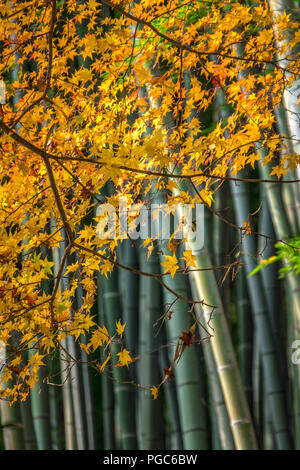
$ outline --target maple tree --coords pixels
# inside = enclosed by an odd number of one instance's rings
[[[25,401],[38,379],[38,372],[53,351],[64,348],[66,338],[73,338],[87,355],[102,347],[102,362],[90,360],[90,365],[103,375],[110,365],[126,368],[138,359],[123,343],[125,324],[118,315],[113,329],[94,320],[94,310],[97,293],[97,274],[108,279],[115,268],[126,270],[132,275],[147,276],[174,296],[173,302],[186,302],[194,319],[194,309],[201,306],[209,311],[208,320],[199,326],[211,337],[208,323],[218,306],[203,294],[196,301],[174,290],[166,280],[178,273],[185,274],[215,269],[197,264],[197,250],[187,243],[180,254],[173,233],[160,255],[161,272],[148,273],[119,261],[118,248],[125,240],[98,238],[96,228],[100,218],[96,216],[97,207],[105,202],[116,208],[116,227],[121,228],[120,200],[125,197],[128,204],[149,204],[162,198],[170,209],[176,204],[203,205],[216,218],[235,229],[242,239],[259,234],[266,242],[273,237],[262,234],[246,219],[234,223],[214,208],[214,202],[225,184],[261,183],[288,186],[299,182],[298,138],[278,128],[276,114],[286,94],[298,84],[300,69],[300,60],[295,51],[299,46],[299,21],[286,11],[275,15],[267,2],[244,2],[232,0],[117,1],[31,0],[13,2],[2,0],[1,5],[0,42],[0,77],[6,84],[6,102],[0,106],[1,151],[0,222],[0,339],[6,350],[1,375],[2,383],[1,396],[14,403],[20,398]],[[200,340],[194,331],[198,320],[177,337],[177,348],[161,382],[147,386],[156,400],[161,386],[174,377],[173,369],[190,346]],[[219,267],[224,277],[236,275],[242,264],[239,253],[237,259]],[[208,116],[217,101],[224,112],[215,124],[207,126]],[[144,244],[151,259],[157,247],[149,234]],[[262,177],[252,175],[259,165],[266,171]],[[80,304],[73,303],[80,288],[82,293]],[[172,316],[172,301],[166,314],[169,321]],[[275,236],[276,240],[287,240],[286,234]],[[27,351],[33,352],[24,360]]]

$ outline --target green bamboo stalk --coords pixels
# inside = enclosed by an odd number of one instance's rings
[[[81,360],[83,363],[81,367],[82,371],[82,379],[84,402],[84,411],[86,422],[87,446],[87,450],[95,450],[96,448],[95,416],[94,401],[90,369],[87,363],[89,359],[85,351],[83,349],[81,352]],[[82,336],[82,344],[87,344],[87,340],[86,336]]]
[[[220,266],[228,264],[228,259],[227,254],[230,250],[230,246],[232,235],[232,228],[226,224],[218,217],[212,217],[212,215],[205,207],[205,230],[208,236],[206,238],[208,244],[211,239],[211,246],[207,246],[207,248],[210,253],[214,253],[213,260],[215,266]],[[228,315],[227,321],[230,329],[231,327],[231,319],[229,316],[231,309],[231,299],[230,278],[228,275],[222,283],[224,273],[221,269],[216,271],[216,276],[218,283],[221,297],[224,307],[225,314]],[[228,186],[225,184],[217,191],[214,197],[214,210],[218,212],[223,216],[228,217],[228,210],[225,211],[228,199]],[[209,224],[213,227],[209,231]],[[212,218],[212,222],[209,222],[209,218]]]
[[[273,430],[272,419],[271,412],[267,396],[266,390],[265,383],[263,383],[263,449],[268,450],[274,450],[275,448],[275,444]]]
[[[278,360],[278,367],[283,383],[286,384],[285,389],[286,400],[289,405],[289,400],[287,400],[288,368],[285,343],[286,345],[286,318],[281,313],[283,305],[280,301],[280,286],[278,278],[278,264],[271,264],[260,271],[265,292],[269,316],[276,348],[280,353]],[[261,210],[259,232],[269,237],[274,240],[276,236],[274,230],[268,203],[264,193],[262,198],[263,202]],[[261,236],[259,239],[259,251],[262,257],[267,259],[268,258],[275,255],[275,250],[272,241],[266,243]],[[264,406],[267,406],[269,411],[268,403],[264,402]]]
[[[209,383],[210,393],[210,401],[213,438],[212,441],[213,449],[233,450],[235,448],[225,401],[218,374],[217,366],[214,357],[210,341],[208,341],[208,334],[200,325],[199,330],[202,341],[202,346],[204,354]],[[216,266],[223,264],[221,256],[222,250],[220,247],[221,243],[221,226],[215,223],[215,220],[211,221],[211,213],[204,207],[204,236],[207,248],[211,254],[214,250]],[[199,304],[195,304],[195,312],[201,325],[205,325],[204,315]],[[194,278],[190,278],[190,282],[193,299],[197,298],[197,291]],[[226,317],[227,325],[229,319]],[[211,236],[212,230],[214,237]],[[219,279],[222,277],[219,274]]]
[[[86,417],[84,413],[84,402],[82,378],[82,370],[79,363],[80,359],[80,353],[78,344],[73,336],[66,337],[64,348],[69,356],[67,360],[68,366],[66,373],[69,375],[68,380],[70,384],[70,388],[72,399],[74,430],[76,441],[76,448],[79,450],[85,450],[87,447]],[[67,290],[69,281],[66,276],[63,276],[61,280],[62,290]],[[60,252],[62,258],[66,245],[65,238],[64,238],[60,245]],[[75,297],[73,300],[73,305],[76,311],[80,305]],[[69,261],[69,260],[68,258],[66,265]]]
[[[63,405],[64,419],[65,442],[65,446],[66,450],[76,450],[76,439],[74,429],[74,419],[72,397],[70,379],[69,374],[70,364],[70,360],[68,355],[64,352],[67,348],[67,339],[62,339],[61,344],[64,351],[60,351],[59,359],[60,361],[60,369],[62,384]],[[54,265],[53,269],[54,273],[54,276],[57,276],[58,271],[60,262],[60,250],[58,247],[53,249],[53,257]],[[54,231],[55,227],[52,221],[52,231]],[[61,284],[61,288],[63,287]]]
[[[282,199],[280,188],[278,184],[267,183],[265,186],[267,198],[274,227],[277,238],[283,240],[287,239],[293,236],[294,232],[289,222]],[[299,280],[292,271],[286,275],[285,284],[289,302],[288,315],[289,328],[288,337],[288,344],[291,345],[295,338],[299,337],[300,327],[300,299]],[[293,409],[295,432],[295,444],[296,448],[300,449],[300,400],[299,365],[293,365],[288,361],[289,368],[294,370],[290,373],[293,385]],[[261,164],[260,169],[261,177],[265,178],[270,170],[270,165],[262,166]],[[290,356],[290,350],[289,346],[287,351]]]
[[[243,271],[238,274],[236,282],[236,291],[235,289],[236,297],[237,316],[238,338],[238,360],[240,367],[242,380],[250,409],[252,409],[252,359],[253,337],[253,326],[250,303],[248,296],[245,275]]]
[[[135,375],[126,367],[115,367],[117,361],[117,355],[120,351],[120,346],[113,340],[110,344],[110,349],[112,356],[112,366],[113,364],[112,374],[114,381],[113,385],[114,391],[114,403],[115,431],[117,446],[124,450],[132,450],[137,448],[136,417],[135,403],[136,397],[136,391],[133,385],[132,377]],[[98,278],[100,283],[103,301],[104,321],[111,335],[115,335],[117,322],[120,320],[124,322],[120,295],[119,276],[118,269],[116,267],[107,277],[103,276]],[[107,186],[103,191],[103,195],[112,193],[114,189],[110,181]],[[132,300],[127,297],[127,306],[135,305],[134,310],[136,309],[136,305]],[[135,330],[134,322],[130,320],[133,332]],[[134,334],[130,333],[130,338],[134,343],[133,335]],[[117,250],[120,257],[120,245]]]
[[[83,450],[87,449],[87,439],[86,424],[84,412],[84,400],[81,369],[77,362],[73,363],[70,366],[70,371],[71,389],[73,405],[74,415],[74,420],[77,448],[79,450]],[[73,337],[67,337],[67,351],[75,361],[79,361],[80,359],[78,348],[78,345]]]
[[[67,339],[67,351],[74,360],[71,365],[70,370],[71,389],[73,405],[76,440],[78,450],[84,450],[88,448],[88,443],[86,415],[86,406],[90,400],[89,399],[85,399],[83,387],[83,376],[82,378],[83,369],[80,363],[81,357],[81,351],[78,344],[73,336],[69,336]],[[73,306],[75,310],[79,309],[82,303],[83,292],[80,285],[76,290],[76,294],[73,300]],[[68,282],[65,278],[62,281],[66,289]]]
[[[185,350],[180,360],[176,365],[175,371],[175,377],[183,443],[186,450],[200,449],[208,449],[208,439],[207,420],[205,402],[203,391],[203,385],[200,381],[199,364],[197,354],[196,345],[192,345]],[[186,303],[164,288],[163,295],[164,305],[172,311],[171,319],[166,321],[168,341],[171,346],[170,351],[170,360],[172,360],[177,342],[183,331],[187,332],[190,328],[192,324],[192,319],[188,311],[189,307]],[[181,274],[177,274],[172,278],[169,274],[164,277],[165,284],[175,292],[183,297],[187,298],[187,289],[186,280]],[[169,251],[165,243],[160,243],[160,253],[161,261],[164,260],[163,255],[169,255]]]
[[[75,431],[74,414],[73,407],[72,394],[69,373],[70,365],[70,361],[68,356],[63,352],[61,352],[60,357],[61,376],[62,380],[63,400],[64,422],[65,436],[65,446],[66,450],[76,450],[76,438]],[[62,344],[63,348],[66,349],[67,345],[63,339]]]
[[[120,285],[122,290],[123,290],[121,299],[122,303],[123,321],[127,324],[124,333],[124,341],[126,346],[132,353],[135,357],[137,355],[138,347],[139,315],[139,305],[137,292],[138,290],[139,281],[138,276],[125,270],[121,270],[120,277]],[[133,269],[138,269],[138,261],[135,247],[130,239],[124,239],[119,251],[120,255],[120,260],[122,264]],[[132,380],[136,381],[136,366],[134,362],[130,370]]]
[[[143,281],[145,294],[144,301],[141,305],[140,318],[140,332],[144,341],[140,367],[141,374],[139,384],[145,387],[149,387],[158,384],[161,380],[159,365],[159,349],[161,345],[161,331],[157,336],[153,324],[162,316],[163,312],[161,297],[161,289],[159,284],[151,277],[146,277]],[[141,448],[145,450],[164,449],[163,430],[163,419],[162,400],[161,396],[154,400],[149,389],[141,392],[144,396],[140,398],[141,402],[141,420],[140,424],[141,440]],[[148,261],[145,249],[140,254],[141,271],[156,274],[160,272],[160,267],[157,253],[153,251]]]
[[[272,330],[274,335],[275,341],[279,344],[280,333],[284,325],[280,320],[280,302],[279,295],[278,268],[277,264],[273,264],[265,267],[261,272],[262,280],[266,297]],[[264,235],[268,236],[271,240],[267,241],[267,242],[260,236],[258,244],[260,256],[265,259],[275,255],[275,251],[272,240],[276,239],[268,203],[263,193],[262,196],[262,205],[260,217],[259,232]]]
[[[279,185],[275,183],[266,183],[265,187],[271,215],[276,235],[278,239],[285,240],[293,236],[293,233],[288,220],[287,217],[280,190]],[[293,294],[295,309],[296,320],[300,328],[300,290],[299,292],[300,283],[293,272],[287,274],[287,280],[290,285],[291,291]],[[260,168],[262,178],[266,178],[270,171],[270,165],[265,166],[261,165]]]
[[[46,416],[49,412],[49,418],[46,419],[43,426],[48,427],[50,424],[50,437],[47,429],[43,431],[44,436],[42,445],[48,445],[50,441],[52,450],[62,449],[64,445],[62,410],[62,398],[61,381],[58,352],[54,351],[45,358],[46,366],[44,373],[45,377],[41,376],[38,377],[38,381],[36,385],[44,396],[42,397],[35,397],[36,401],[41,401],[41,408],[45,410]],[[52,291],[53,285],[52,281],[47,280],[42,282],[42,288],[46,294],[50,295]],[[42,247],[41,251],[49,260],[53,261],[53,253],[48,249]],[[47,387],[43,382],[44,378],[47,381]],[[51,224],[50,222],[49,236],[51,232]]]
[[[251,277],[247,276],[247,283],[253,314],[253,321],[258,335],[267,390],[272,412],[272,416],[277,445],[279,449],[287,449],[291,448],[291,441],[289,431],[287,413],[284,397],[284,389],[282,381],[277,368],[277,357],[274,340],[272,333],[264,291],[258,277],[254,276]],[[239,226],[243,226],[243,222],[247,221],[250,211],[246,186],[243,182],[236,183],[231,181],[231,188],[235,210],[237,223]],[[255,261],[256,251],[255,241],[253,235],[244,235],[242,246],[243,257],[246,267],[246,272],[248,276],[256,265]],[[224,99],[221,91],[218,97],[219,103],[224,103]]]
[[[26,450],[37,450],[37,444],[34,426],[33,421],[31,406],[31,398],[29,394],[25,402],[20,402],[20,408],[21,418],[23,426],[24,432],[24,442]]]
[[[10,406],[8,402],[1,400],[0,406],[1,414],[1,424],[3,435],[5,450],[25,450],[25,445],[23,432],[23,428],[20,410],[19,406]]]
[[[46,383],[49,373],[47,365],[39,368],[38,375],[38,380],[31,392],[31,397],[32,415],[38,450],[50,450],[52,445],[51,440],[50,410],[49,405],[49,391],[48,386]],[[42,290],[48,295],[51,293],[51,281],[42,281]],[[49,251],[43,248],[41,250],[42,255],[49,258]],[[37,352],[34,349],[29,351],[29,358]]]
[[[185,352],[176,366],[176,370],[175,377],[183,443],[185,449],[208,449],[207,417],[204,394],[204,387],[200,371],[198,356],[195,345],[191,345]],[[173,346],[170,349],[170,361],[174,355],[176,344],[183,331],[187,332],[191,326],[191,316],[188,312],[188,304],[179,299],[171,292],[167,289],[163,287],[163,297],[164,305],[168,307],[173,312],[170,320],[167,321],[167,333],[168,341]],[[187,298],[187,286],[186,280],[182,275],[176,274],[173,278],[169,275],[164,276],[164,281],[170,289],[183,297]],[[171,255],[166,242],[159,240],[159,249],[160,262],[164,261],[164,255]],[[157,193],[153,188],[153,198],[156,203],[160,204],[165,203],[166,195],[162,193]],[[165,120],[165,124],[169,134],[174,123],[171,112]],[[150,98],[150,106],[156,107],[158,103],[154,103]],[[151,70],[153,74],[158,73],[158,65],[155,71]],[[160,225],[158,227],[158,234],[161,230]],[[199,403],[196,408],[193,403]]]
[[[108,378],[106,374],[102,374],[101,377],[102,410],[103,423],[104,445],[104,450],[115,450],[116,448],[115,428],[114,419],[114,396],[113,383],[112,379]],[[99,325],[103,326],[104,322],[104,316],[103,293],[101,288],[102,284],[101,280],[102,276],[98,272],[97,281],[98,288],[97,291],[97,299],[98,319]],[[103,348],[102,348],[100,353],[101,355],[101,363],[105,360]]]
[[[211,434],[211,446],[212,450],[222,450],[222,448],[218,427],[217,418],[215,408],[214,408],[212,399],[210,397],[209,402],[210,414]],[[211,389],[209,384],[209,392],[211,395]],[[234,448],[234,443],[233,445],[233,450]]]
[[[205,333],[203,329],[199,328],[201,337],[204,341],[202,343],[205,359],[208,377],[210,418],[211,428],[211,445],[213,450],[228,449],[233,449],[235,448],[230,427],[227,410],[217,372],[216,366],[210,346],[205,338]],[[213,218],[211,213],[204,207],[204,223],[205,238],[209,252],[214,254],[214,264],[217,266],[223,265],[226,251],[223,246],[222,230],[225,228],[219,217]],[[227,278],[227,285],[223,287],[222,280],[222,271],[217,271],[216,274],[218,281],[221,297],[223,302],[230,306],[230,295],[226,295],[229,287]],[[224,202],[221,187],[216,194],[214,200],[214,209],[219,212],[222,212]],[[199,322],[204,321],[201,309],[198,304],[195,309]],[[193,298],[197,296],[194,286]],[[231,326],[230,318],[227,317],[228,325]],[[229,241],[228,236],[225,236],[225,241]],[[228,307],[225,311],[231,311]],[[194,285],[190,282],[192,289]],[[227,229],[226,235],[229,234]]]
[[[291,420],[291,427],[293,430],[295,450],[300,450],[300,387],[299,364],[293,364],[291,360],[292,352],[293,352],[291,346],[295,339],[299,326],[297,323],[297,318],[295,310],[294,298],[294,294],[291,290],[291,286],[285,277],[284,282],[285,296],[283,300],[285,301],[284,306],[287,313],[287,338],[285,348],[285,352],[288,359],[287,366],[288,364],[287,372],[288,376],[287,387],[287,395],[289,399]]]
[[[211,400],[211,405],[214,411],[212,415],[213,419],[215,419],[218,437],[214,437],[213,448],[218,447],[220,445],[223,450],[234,450],[235,448],[226,405],[220,382],[217,368],[212,349],[211,341],[208,340],[208,333],[200,326],[205,324],[205,319],[201,308],[199,304],[195,304],[195,311],[197,318],[200,323],[199,332],[202,339],[202,343],[211,393],[210,392]],[[191,276],[190,280],[193,298],[197,299],[197,288],[195,282],[195,278]]]
[[[169,427],[166,431],[166,444],[169,442],[171,449],[175,450],[179,450],[183,449],[183,443],[181,431],[179,411],[177,395],[176,384],[174,380],[167,380],[164,386],[164,392],[169,420],[170,422]],[[168,368],[170,365],[167,348],[162,346],[159,351],[159,361],[161,372]],[[167,340],[166,337],[165,328],[162,332],[162,345],[166,345]],[[169,448],[167,444],[165,448]],[[163,380],[163,374],[161,378]]]
[[[198,247],[196,243],[191,242],[190,245],[196,258],[196,263],[198,271],[193,270],[189,272],[190,282],[194,284],[197,295],[194,299],[196,301],[204,300],[205,304],[203,307],[204,324],[209,323],[212,329],[213,335],[210,341],[220,380],[229,417],[234,441],[237,449],[256,449],[257,447],[255,435],[247,402],[238,367],[221,301],[214,274],[212,270],[201,271],[201,269],[212,268],[208,253],[205,248]],[[207,305],[213,305],[216,307],[213,311],[212,316],[212,308]]]
[[[46,367],[40,367],[38,374],[38,380],[35,386],[31,391],[31,396],[32,414],[34,427],[36,435],[38,450],[51,450],[51,439],[50,416],[49,404],[48,391],[48,387],[45,381],[48,376],[48,372]],[[29,356],[35,353],[35,351],[30,351]]]
[[[262,362],[260,352],[259,344],[258,335],[256,331],[254,331],[253,348],[253,372],[252,370],[253,378],[252,377],[253,385],[253,419],[255,424],[255,428],[258,442],[260,448],[263,448],[263,413],[262,415],[263,407],[263,400],[262,391],[263,379]]]
[[[291,184],[284,184],[282,188],[282,196],[286,210],[289,224],[293,233],[296,234],[300,232],[300,220],[298,215],[299,209],[299,203],[300,191],[297,184],[289,183]],[[282,104],[279,109],[275,107],[276,123],[280,135],[286,135],[290,137],[288,128],[286,120],[286,116]],[[293,148],[290,138],[284,142],[287,147],[283,146],[280,150],[281,158],[283,158],[288,154],[293,154]],[[286,175],[283,175],[283,179],[291,180],[296,178],[295,171],[288,170]]]
[[[134,404],[135,400],[135,392],[134,388],[130,382],[130,376],[128,370],[124,367],[113,367],[115,406],[116,412],[115,416],[119,434],[121,447],[124,450],[132,450],[137,449],[135,408]],[[103,298],[106,324],[111,335],[115,334],[116,326],[116,322],[121,318],[121,306],[118,287],[118,274],[116,268],[114,271],[107,276],[109,277],[102,280],[103,292]],[[115,342],[111,342],[110,347],[113,359],[113,365],[115,366],[117,359],[116,353],[120,352],[120,346]]]
[[[52,450],[59,450],[64,448],[64,432],[63,413],[62,396],[61,383],[60,368],[59,359],[56,355],[53,357],[47,357],[47,363],[49,374],[50,381],[57,385],[48,384],[49,388],[48,392],[49,398],[50,424],[51,430],[51,434]]]

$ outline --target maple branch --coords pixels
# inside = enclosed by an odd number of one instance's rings
[[[57,188],[53,171],[50,163],[48,158],[46,156],[42,156],[43,160],[45,164],[50,184],[55,200],[58,209],[68,238],[70,243],[73,241],[74,237],[70,226],[68,222],[64,208]]]
[[[90,158],[72,157],[57,156],[49,153],[39,148],[16,133],[2,121],[0,121],[0,127],[5,133],[10,135],[14,140],[32,152],[37,154],[43,158],[46,158],[56,160],[59,164],[61,160],[68,161],[76,161],[95,164],[94,165],[108,166],[125,171],[167,178],[180,179],[193,179],[199,177],[210,178],[223,181],[231,181],[251,183],[266,183],[281,184],[300,183],[300,179],[286,180],[263,179],[257,178],[242,178],[209,174],[202,172],[203,173],[185,174],[171,174],[164,172],[158,172],[149,170],[133,168],[122,165],[107,164],[102,161]],[[228,151],[228,153],[233,152],[240,148],[240,147]],[[243,146],[247,144],[242,144]],[[251,143],[258,142],[256,141]]]
[[[224,181],[230,181],[252,183],[271,183],[276,184],[299,183],[300,179],[286,180],[263,179],[257,178],[243,178],[226,176],[214,175],[205,173],[185,174],[172,174],[164,172],[160,172],[148,170],[129,167],[121,165],[117,165],[111,164],[110,167],[130,172],[144,174],[166,178],[183,179],[187,179],[189,180],[200,177],[209,178]],[[86,162],[98,164],[105,166],[104,162],[88,158],[72,157],[57,157],[52,155],[49,157],[58,160],[70,160]],[[236,151],[234,149],[232,152]]]

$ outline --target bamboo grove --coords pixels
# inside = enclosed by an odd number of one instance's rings
[[[2,449],[123,449],[248,450],[263,449],[300,449],[300,259],[299,82],[300,3],[295,0],[139,0],[0,0],[0,168],[0,337],[1,365],[0,412]],[[184,206],[190,206],[192,217],[201,212],[201,227],[193,223],[190,232],[203,231],[203,238],[176,237],[174,206],[179,208],[179,221],[184,221]],[[172,226],[167,237],[160,237],[160,214],[141,210],[163,204]],[[102,207],[114,209],[114,236],[108,231],[108,217],[98,213]],[[155,236],[148,229],[154,220],[158,229]]]

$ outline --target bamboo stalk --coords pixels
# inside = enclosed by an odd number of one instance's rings
[[[128,370],[124,367],[113,367],[115,405],[116,412],[115,417],[120,437],[120,442],[122,450],[133,450],[137,448],[136,429],[136,422],[134,400],[134,388],[130,382],[130,376]],[[103,279],[102,285],[103,287],[103,298],[106,324],[111,335],[115,334],[116,322],[121,318],[121,307],[118,288],[118,276],[116,268],[107,279]],[[110,347],[113,359],[113,366],[117,363],[116,355],[120,350],[120,346],[115,342],[111,342]]]
[[[127,349],[131,351],[134,356],[137,356],[138,346],[139,316],[139,305],[137,292],[139,287],[139,281],[138,276],[127,271],[122,270],[120,274],[120,286],[123,290],[121,298],[122,302],[123,321],[127,324],[124,333],[124,339]],[[120,255],[120,260],[122,264],[133,269],[138,269],[138,263],[136,249],[135,247],[130,239],[124,239],[119,251]],[[130,369],[132,380],[136,381],[136,364],[134,363]]]
[[[32,397],[28,396],[25,402],[20,402],[20,408],[21,418],[23,426],[24,432],[24,442],[26,450],[37,450],[37,444],[34,426],[33,421],[31,406],[31,398]]]
[[[288,221],[284,205],[281,196],[280,189],[276,183],[267,183],[265,187],[271,215],[274,226],[275,232],[278,239],[285,240],[292,237],[293,233]],[[295,316],[300,325],[300,293],[299,289],[300,285],[299,279],[296,278],[294,273],[292,272],[287,274],[287,281],[289,282],[290,286],[292,292],[295,305]],[[268,173],[270,169],[270,165],[262,166],[261,164],[260,169],[262,177],[265,177]]]
[[[218,447],[220,445],[223,450],[234,450],[235,448],[227,410],[225,401],[219,378],[218,372],[212,349],[211,341],[207,339],[208,336],[205,330],[199,325],[199,332],[202,339],[202,345],[204,353],[207,371],[210,387],[211,407],[212,405],[213,411],[212,417],[216,422],[216,429],[218,432],[218,438],[214,438],[215,440],[213,448]],[[205,324],[204,316],[201,308],[199,304],[195,304],[195,309],[197,318],[201,325]],[[197,299],[197,288],[195,282],[195,278],[191,276],[190,280],[193,298]]]
[[[257,438],[258,439],[259,447],[262,448],[263,444],[263,400],[262,393],[263,377],[262,362],[260,352],[258,336],[256,329],[254,333],[253,350],[253,379],[252,377],[253,385],[253,416]]]
[[[199,271],[191,270],[189,273],[191,283],[194,283],[197,297],[193,297],[195,301],[204,300],[206,304],[216,306],[212,313],[211,307],[203,306],[203,312],[205,324],[210,324],[213,335],[210,341],[217,367],[219,377],[222,388],[227,409],[235,445],[238,450],[245,449],[256,449],[257,445],[254,431],[248,406],[239,371],[232,344],[218,289],[213,271]],[[205,248],[199,247],[194,243],[190,243],[192,250],[197,259],[196,264],[198,269],[203,269],[212,268],[208,253]]]
[[[205,402],[203,392],[203,386],[200,382],[199,365],[196,347],[193,345],[186,349],[180,360],[176,365],[175,374],[182,437],[184,446],[184,449],[208,449],[208,439],[207,420]],[[166,322],[168,341],[171,346],[170,351],[170,361],[174,355],[176,344],[183,331],[187,332],[191,326],[192,322],[192,318],[188,312],[188,304],[177,298],[164,287],[163,292],[164,305],[172,311],[171,319]],[[185,278],[179,274],[175,274],[174,278],[168,275],[164,277],[164,282],[177,294],[187,298],[187,288]],[[161,260],[164,260],[163,255],[170,253],[165,244],[160,243]],[[197,407],[194,403],[198,403]]]
[[[76,449],[76,439],[74,429],[74,420],[71,387],[69,374],[70,364],[70,360],[65,352],[67,348],[67,342],[66,338],[61,341],[63,350],[60,350],[59,361],[60,359],[60,369],[62,384],[63,405],[64,421],[65,442],[65,446],[66,450],[72,450]],[[53,253],[53,257],[54,265],[53,269],[54,273],[54,276],[57,276],[58,271],[60,262],[60,248],[54,248]],[[52,222],[52,231],[55,228]],[[62,284],[60,288],[63,288]]]
[[[1,424],[3,435],[5,450],[23,450],[26,448],[25,445],[23,433],[23,428],[19,406],[10,406],[8,402],[1,400],[0,407],[1,405]]]
[[[265,267],[261,272],[262,280],[266,297],[272,330],[274,335],[275,341],[279,344],[280,331],[283,329],[284,324],[280,322],[280,302],[279,295],[278,268],[277,264],[273,264]],[[263,193],[262,196],[262,205],[260,218],[259,231],[262,234],[271,238],[266,242],[261,236],[259,239],[258,246],[260,255],[263,259],[267,259],[275,255],[275,251],[272,240],[276,239],[268,203]]]
[[[263,449],[268,450],[274,450],[275,448],[275,443],[274,438],[271,412],[266,392],[265,385],[264,383],[263,390]]]
[[[144,313],[146,305],[146,298],[147,294],[146,287],[146,280],[145,276],[141,276],[139,280],[139,314],[140,318],[139,321],[138,344],[138,355],[140,359],[137,364],[137,378],[139,384],[146,384],[147,382],[146,372],[147,362],[146,356],[147,350],[147,333],[146,328],[143,327],[144,321]],[[144,445],[144,425],[143,418],[145,411],[147,400],[145,393],[142,391],[137,394],[138,401],[137,410],[137,415],[138,445],[139,449],[142,449]],[[139,267],[143,272],[146,267],[146,261],[147,257],[145,249],[143,247],[139,247],[138,253],[139,261]]]
[[[174,450],[179,450],[183,449],[183,443],[181,431],[179,411],[177,395],[176,384],[174,380],[167,380],[164,386],[164,392],[170,424],[170,428],[166,434],[166,444],[169,439],[170,444],[170,448]],[[162,346],[159,351],[159,362],[161,371],[163,371],[170,366],[167,348],[165,346],[167,341],[166,338],[165,329],[162,332]],[[163,378],[162,374],[161,381]]]
[[[282,195],[287,214],[288,221],[290,225],[292,232],[295,234],[299,233],[300,229],[300,220],[298,215],[299,211],[299,203],[300,191],[297,184],[290,183],[283,185],[282,191]],[[275,107],[276,123],[280,135],[286,135],[290,137],[288,128],[286,120],[286,116],[282,104],[279,109]],[[283,143],[288,147],[283,146],[280,150],[282,159],[288,154],[292,155],[293,151],[293,147],[290,139]],[[283,179],[287,179],[291,180],[296,178],[295,172],[288,170],[286,175],[283,175]]]
[[[238,274],[236,282],[236,291],[235,289],[236,297],[237,316],[238,338],[238,360],[241,372],[241,376],[250,409],[251,411],[252,409],[252,364],[253,334],[253,325],[251,312],[251,308],[248,296],[245,275],[243,271]]]
[[[77,450],[84,450],[88,448],[87,424],[86,419],[87,417],[85,411],[90,397],[85,397],[83,388],[82,367],[79,362],[81,359],[81,352],[78,344],[73,336],[69,336],[67,339],[67,351],[73,359],[73,362],[70,367],[70,375],[72,399],[73,403],[74,417],[75,430],[77,446]],[[83,292],[81,287],[77,287],[75,299],[73,301],[73,306],[75,310],[79,309],[82,303]]]
[[[101,386],[102,408],[103,425],[104,443],[104,450],[115,450],[116,448],[115,428],[114,417],[114,400],[113,381],[104,374],[101,374]],[[104,316],[103,293],[101,287],[102,286],[100,273],[98,273],[97,280],[98,287],[97,292],[97,299],[98,319],[99,325],[104,325]],[[103,349],[101,349],[101,362],[105,361],[104,353]]]
[[[93,394],[92,383],[90,373],[90,369],[87,363],[89,359],[85,351],[81,350],[82,370],[82,377],[83,389],[84,403],[86,424],[87,442],[87,450],[96,450],[96,442],[95,421],[94,398]],[[83,344],[87,344],[87,340],[85,336],[81,339]]]
[[[55,356],[48,358],[47,364],[49,372],[49,376],[50,382],[57,384],[57,386],[50,384],[48,385],[50,419],[51,434],[52,450],[59,450],[64,448],[64,432],[63,413],[61,381],[59,358]]]
[[[34,427],[36,435],[38,450],[51,450],[50,413],[49,406],[48,387],[45,382],[48,375],[47,367],[41,367],[38,372],[38,381],[35,386],[31,391],[31,396],[32,414]],[[33,355],[35,351],[33,351],[28,353]]]
[[[161,381],[159,362],[159,349],[161,345],[161,329],[158,335],[154,329],[154,324],[163,313],[160,285],[151,277],[145,277],[144,281],[145,296],[140,315],[140,332],[144,339],[142,363],[139,370],[142,372],[140,385],[148,387],[156,385]],[[141,409],[141,417],[142,449],[148,450],[164,448],[163,431],[163,419],[162,398],[160,395],[155,401],[149,390],[143,392],[143,403]],[[148,260],[144,249],[140,260],[142,264],[141,269],[146,272],[156,274],[160,271],[160,267],[156,248]]]

